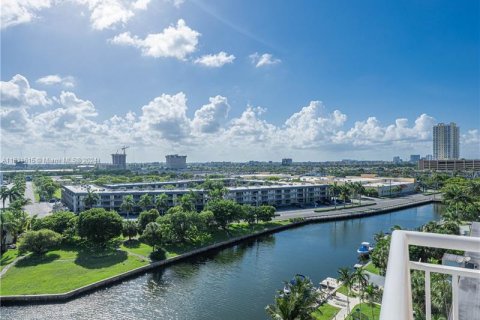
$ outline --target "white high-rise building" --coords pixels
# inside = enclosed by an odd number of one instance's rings
[[[440,123],[433,127],[433,156],[435,160],[446,160],[459,159],[459,127],[453,122],[449,124]]]

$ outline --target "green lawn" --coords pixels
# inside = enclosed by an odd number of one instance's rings
[[[0,271],[3,270],[4,267],[12,262],[18,255],[18,250],[16,249],[8,249],[2,256],[1,254],[0,265]]]
[[[148,264],[148,261],[139,258],[131,255],[124,251],[120,251],[112,250],[104,252],[91,252],[75,248],[71,249],[65,248],[66,249],[51,251],[44,255],[32,255],[25,258],[20,261],[14,266],[8,270],[1,280],[0,295],[7,295],[37,294],[60,293],[66,292],[86,285],[133,269]]]
[[[374,274],[380,275],[380,270],[373,265],[374,264],[370,262],[369,264],[364,267],[364,270],[368,271]]]
[[[344,296],[356,297],[356,294],[352,291],[350,291],[350,294],[348,294],[348,290],[346,286],[342,285],[337,291],[337,292],[346,295]]]
[[[347,316],[346,320],[371,320],[376,319],[378,320],[380,315],[380,306],[376,304],[374,305],[373,310],[373,318],[372,315],[372,307],[365,303],[363,303],[355,306],[351,309],[351,313]],[[360,311],[358,313],[357,310],[359,307]]]
[[[339,312],[340,308],[324,303],[323,305],[318,308],[318,310],[313,313],[314,318],[317,320],[330,320]]]
[[[336,210],[348,209],[362,207],[371,206],[376,204],[377,203],[367,202],[369,203],[365,203],[359,204],[357,203],[347,204],[344,208],[343,204],[339,205],[337,205],[337,208],[330,206],[326,208],[323,208],[315,209],[314,212],[322,212]]]
[[[31,255],[20,261],[8,271],[1,279],[0,295],[44,294],[53,293],[63,293],[86,285],[148,264],[147,260],[129,253],[128,252],[148,257],[152,251],[151,247],[136,240],[124,242],[120,245],[120,251],[115,250],[105,251],[90,251],[81,247],[64,247],[60,250],[51,251],[44,255]],[[221,230],[217,231],[212,237],[203,243],[193,244],[169,245],[164,247],[166,259],[201,247],[240,236],[290,223],[289,221],[276,221],[250,226],[245,223],[237,223],[230,226],[228,232]],[[13,260],[16,255],[16,251],[10,249],[2,258],[2,267]]]

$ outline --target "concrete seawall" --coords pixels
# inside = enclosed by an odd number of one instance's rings
[[[55,294],[25,295],[5,296],[0,296],[0,306],[13,305],[43,303],[58,303],[67,301],[97,289],[106,287],[145,273],[155,269],[172,265],[206,253],[216,251],[267,235],[313,223],[317,223],[353,219],[377,215],[408,208],[432,203],[441,201],[436,199],[425,199],[427,200],[418,201],[393,207],[387,207],[379,209],[366,209],[361,212],[345,212],[336,214],[322,215],[306,218],[304,220],[285,225],[280,226],[248,235],[234,238],[229,240],[203,247],[175,257],[160,261],[155,262],[117,275],[76,289],[65,293]]]

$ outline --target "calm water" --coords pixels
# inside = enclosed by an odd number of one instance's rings
[[[429,221],[438,219],[440,207],[432,204],[378,216],[360,219],[311,225],[289,230],[218,252],[209,256],[183,263],[135,278],[109,288],[104,289],[63,304],[25,306],[17,307],[1,307],[0,314],[2,319],[206,319],[228,320],[233,319],[267,319],[264,307],[272,301],[276,290],[282,287],[282,281],[287,280],[297,273],[308,275],[316,283],[329,276],[336,277],[338,268],[344,266],[353,266],[357,261],[356,249],[362,241],[373,241],[373,234],[380,231],[389,231],[391,226],[399,225],[407,229],[413,229]]]

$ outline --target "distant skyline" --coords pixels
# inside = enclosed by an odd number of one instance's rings
[[[304,2],[278,1],[124,0],[75,0],[64,2],[50,0],[2,1],[1,22],[1,112],[1,157],[96,157],[105,162],[123,145],[129,145],[127,162],[164,162],[166,154],[186,154],[188,162],[268,160],[321,161],[348,159],[369,160],[391,160],[396,155],[408,160],[410,154],[432,155],[432,129],[434,124],[455,122],[460,128],[460,158],[480,158],[480,3],[476,1],[362,1]]]

